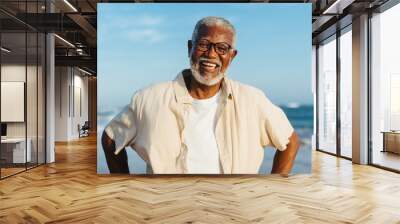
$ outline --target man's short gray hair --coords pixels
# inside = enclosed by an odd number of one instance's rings
[[[193,42],[197,40],[200,27],[205,26],[209,27],[212,26],[220,26],[224,27],[228,29],[232,32],[233,36],[233,40],[232,47],[235,47],[236,37],[236,31],[234,27],[229,21],[224,18],[220,17],[216,17],[211,16],[203,18],[202,19],[198,21],[194,29],[192,36],[192,40]]]

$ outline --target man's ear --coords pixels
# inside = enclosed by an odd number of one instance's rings
[[[237,54],[238,52],[236,49],[232,51],[231,56],[231,61],[233,61],[233,60]]]
[[[187,47],[188,45],[188,56],[189,58],[191,53],[192,47],[193,45],[192,40],[188,40]]]

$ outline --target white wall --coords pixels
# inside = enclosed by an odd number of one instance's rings
[[[44,133],[45,135],[44,127],[45,123],[44,118],[44,87],[42,68],[30,65],[26,66],[23,64],[14,63],[12,64],[3,64],[1,67],[1,81],[7,82],[24,82],[26,86],[26,106],[24,105],[21,112],[25,114],[26,111],[26,120],[19,122],[7,122],[7,137],[12,138],[24,138],[25,134],[29,140],[30,144],[32,159],[34,163],[38,157],[40,163],[44,163]],[[2,107],[1,110],[13,113],[10,108]],[[7,95],[2,95],[2,98],[7,98]]]
[[[36,76],[36,66],[29,66],[25,67],[25,65],[15,64],[6,64],[1,66],[1,76],[2,74],[1,81],[5,82],[10,81],[26,82],[25,78],[27,70],[28,81],[30,85],[36,86],[36,80],[29,76],[33,75]],[[36,88],[27,88],[27,106],[31,107],[27,114],[27,119],[29,123],[28,126],[28,138],[30,132],[31,134],[30,127],[32,130],[36,130],[36,121],[37,117],[36,113],[33,113],[30,111],[35,110],[36,112]],[[7,133],[8,137],[25,137],[25,122],[7,122]],[[5,110],[8,108],[1,108],[1,110]],[[34,125],[30,123],[34,121]],[[34,104],[30,103],[34,102]]]
[[[83,125],[88,119],[88,77],[82,75],[85,75],[75,68],[69,67],[56,67],[56,76],[55,107],[55,121],[56,125],[55,138],[56,141],[67,141],[79,138],[78,128],[78,124]]]
[[[78,137],[79,133],[78,132],[78,127],[77,129],[78,124],[83,125],[85,121],[88,121],[88,78],[86,75],[85,77],[81,76],[82,73],[78,73],[79,75],[76,75],[77,70],[74,70],[75,73],[74,78],[74,93],[75,95],[73,96],[74,100],[74,107],[72,111],[73,119],[71,120],[72,122],[72,126],[71,135],[75,137]]]
[[[70,78],[68,74],[68,67],[56,67],[55,70],[55,114],[54,112],[55,120],[55,141],[68,141],[68,122],[69,110],[68,112],[69,104],[68,102],[69,98],[68,94],[69,90]]]
[[[25,65],[11,64],[7,65],[2,65],[1,68],[1,81],[18,81],[25,82],[25,76],[26,74],[25,69]],[[25,137],[25,122],[8,122],[7,125],[7,137]],[[7,108],[1,108],[1,110],[5,110]]]

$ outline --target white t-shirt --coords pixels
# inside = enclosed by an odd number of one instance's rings
[[[184,141],[188,148],[187,157],[187,169],[189,174],[219,174],[221,173],[219,157],[219,152],[214,132],[215,128],[215,119],[221,90],[217,94],[210,98],[206,99],[193,99],[192,108],[189,113],[185,129]]]

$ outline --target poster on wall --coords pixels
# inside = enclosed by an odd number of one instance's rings
[[[311,140],[313,133],[313,98],[311,83],[311,4],[285,4],[245,3],[237,4],[213,3],[161,4],[115,3],[111,4],[98,4],[98,99],[97,172],[101,174],[118,173],[141,174],[262,174],[286,174],[311,173]]]
[[[0,93],[1,98],[0,103],[1,101],[1,108],[8,108],[1,110],[1,122],[24,122],[24,112],[25,90],[25,82],[19,82],[15,81],[11,82],[3,81],[1,83],[1,95]]]

